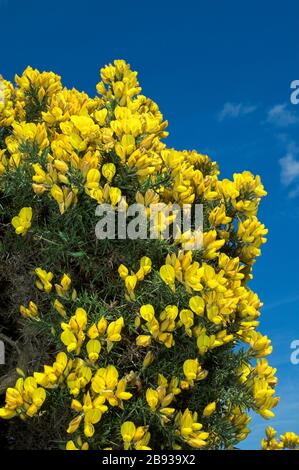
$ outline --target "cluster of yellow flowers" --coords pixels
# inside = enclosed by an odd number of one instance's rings
[[[275,377],[276,369],[271,367],[266,359],[258,360],[255,367],[253,367],[249,364],[243,364],[240,369],[240,381],[246,385],[250,389],[253,394],[256,408],[259,414],[266,419],[274,417],[273,409],[279,401],[279,397],[274,397],[275,391],[275,386],[277,383],[277,378]]]
[[[197,412],[192,413],[189,409],[185,409],[184,413],[179,412],[176,417],[175,423],[177,427],[177,434],[182,437],[182,440],[187,443],[190,447],[195,448],[201,448],[205,446],[210,433],[202,431],[202,424],[198,422],[198,416]]]
[[[129,275],[129,270],[125,265],[121,264],[118,269],[118,272],[120,276],[124,281],[127,292],[125,295],[126,300],[135,300],[135,296],[134,291],[136,287],[138,282],[144,280],[144,277],[151,272],[151,265],[152,267],[151,259],[145,256],[141,258],[139,270],[135,274],[133,271]]]
[[[17,381],[14,388],[8,388],[6,394],[6,404],[4,408],[0,408],[0,418],[9,419],[17,415],[22,419],[26,419],[26,417],[31,417],[38,413],[46,398],[46,393],[43,387],[38,387],[35,377],[27,377],[26,379],[20,378]]]
[[[59,352],[53,364],[44,366],[44,372],[34,372],[32,377],[20,378],[14,387],[7,390],[5,407],[0,408],[0,416],[7,419],[18,415],[24,419],[37,414],[46,397],[46,390],[54,389],[65,384],[72,399],[70,406],[76,415],[69,424],[67,431],[70,435],[77,432],[82,421],[85,438],[91,438],[95,432],[94,424],[99,423],[104,413],[108,411],[108,406],[124,408],[123,402],[132,399],[140,378],[137,371],[132,371],[130,375],[119,379],[119,372],[113,364],[100,368],[102,347],[106,345],[106,357],[110,353],[114,343],[122,340],[122,330],[125,325],[123,316],[110,322],[103,315],[95,322],[91,322],[85,309],[77,307],[74,315],[70,316],[68,322],[62,321],[60,339],[66,347],[66,352]],[[178,395],[196,386],[196,382],[204,380],[209,373],[203,367],[205,353],[210,349],[224,344],[232,339],[233,335],[227,335],[225,330],[220,330],[216,335],[206,336],[206,329],[194,324],[194,314],[199,318],[203,318],[205,306],[201,296],[191,296],[189,302],[190,310],[186,309],[180,311],[175,305],[167,305],[157,320],[155,316],[154,307],[150,304],[142,305],[135,319],[136,335],[136,345],[140,347],[151,348],[151,337],[168,348],[174,347],[175,343],[172,332],[184,325],[188,336],[194,337],[199,349],[199,356],[194,359],[186,359],[182,365],[182,378],[173,376],[168,379],[162,374],[158,375],[156,389],[149,387],[145,389],[145,401],[152,412],[159,417],[163,426],[173,421],[176,430],[174,434],[191,447],[200,448],[206,445],[209,433],[202,430],[203,424],[198,422],[198,414],[187,409],[182,412],[176,409],[175,402]],[[275,370],[269,366],[266,359],[258,360],[256,368],[244,363],[239,372],[240,383],[245,383],[252,393],[257,411],[266,418],[273,416],[271,408],[276,405],[278,398],[274,398]],[[77,300],[75,289],[70,293],[72,281],[69,275],[64,274],[53,290],[53,273],[37,268],[35,272],[37,278],[36,286],[47,294],[55,297],[53,304],[55,310],[65,318],[67,316],[66,308],[57,298]],[[134,423],[126,422],[122,427],[122,433],[125,448],[148,449],[150,434],[147,430],[148,426],[136,427]],[[250,418],[236,407],[228,417],[238,431],[238,440],[245,438],[249,431],[247,427]],[[35,321],[40,319],[37,305],[30,300],[28,308],[21,306],[20,311],[22,315]],[[215,411],[218,405],[216,401],[207,403],[202,413],[203,419],[208,419]],[[144,357],[143,367],[147,368],[156,358],[151,349]],[[142,319],[146,322],[144,327],[151,335],[141,335],[137,332],[142,325]],[[68,441],[66,448],[71,449],[77,448],[73,441]],[[78,447],[84,449],[88,447],[88,442]],[[178,441],[174,448],[182,448]],[[131,391],[125,391],[129,383]],[[80,434],[76,442],[82,442]],[[152,265],[147,261],[146,266]]]
[[[273,416],[272,408],[277,404],[275,371],[264,358],[273,350],[269,339],[256,330],[262,304],[257,296],[246,284],[252,277],[251,270],[268,231],[256,216],[260,200],[266,193],[259,177],[247,171],[234,175],[232,180],[220,179],[217,165],[207,156],[194,151],[178,151],[167,148],[164,142],[167,124],[155,103],[141,94],[136,72],[122,59],[101,69],[101,80],[96,87],[99,96],[91,98],[83,92],[62,88],[60,76],[27,68],[21,77],[16,76],[16,86],[4,80],[5,100],[0,106],[0,126],[6,129],[3,148],[0,152],[0,184],[23,168],[32,190],[32,207],[23,207],[10,221],[16,233],[29,238],[35,222],[35,204],[56,203],[61,216],[85,199],[91,204],[110,203],[117,211],[134,202],[142,203],[148,216],[151,203],[204,205],[204,225],[201,248],[193,250],[185,248],[196,234],[182,233],[179,240],[167,239],[161,257],[140,255],[138,268],[123,254],[125,263],[117,264],[122,287],[115,304],[124,311],[121,315],[104,312],[98,315],[80,303],[80,294],[73,288],[71,276],[65,273],[57,284],[53,282],[54,274],[39,267],[35,270],[37,288],[50,298],[55,312],[64,320],[51,333],[60,340],[61,348],[52,365],[45,365],[43,372],[34,372],[32,377],[20,378],[14,388],[7,389],[5,405],[0,409],[0,418],[11,418],[18,414],[22,419],[38,414],[47,394],[59,387],[65,387],[70,398],[70,407],[74,416],[68,426],[67,433],[77,435],[65,445],[68,450],[92,448],[92,438],[115,406],[119,408],[123,422],[107,445],[117,442],[126,449],[149,449],[155,419],[170,430],[172,448],[201,448],[219,441],[213,420],[222,419],[234,429],[236,442],[247,437],[250,418],[245,410],[231,402],[222,403],[222,397],[211,396],[198,410],[190,403],[182,404],[211,374],[209,359],[218,351],[232,350],[237,343],[248,345],[246,361],[236,371],[239,386],[244,388],[252,400],[254,409],[265,418]],[[123,372],[119,357],[132,347],[141,358],[142,369]],[[43,321],[43,309],[31,300],[27,307],[20,305],[20,314],[31,321]],[[269,431],[263,448],[280,448],[296,439],[287,433],[278,445]],[[143,417],[125,411],[134,399],[146,409]],[[172,368],[169,350],[182,352],[182,359]],[[148,371],[160,360],[162,373],[152,376]],[[171,217],[158,220],[159,232],[173,221]],[[142,292],[150,282],[155,286],[149,300]],[[163,362],[169,361],[168,373],[164,373]],[[256,358],[256,365],[249,362]]]
[[[231,414],[229,418],[231,422],[237,431],[236,438],[240,441],[244,440],[250,432],[248,425],[251,421],[251,417],[246,413],[241,411],[240,407],[236,406],[232,408],[232,410]]]
[[[134,423],[130,421],[127,421],[122,424],[121,429],[121,434],[123,439],[124,445],[124,449],[127,450],[134,448],[137,450],[151,450],[151,448],[147,446],[151,437],[149,432],[147,431],[148,427],[146,426],[140,426],[136,427]]]
[[[28,230],[31,226],[32,214],[32,208],[30,207],[25,207],[20,210],[20,211],[18,215],[14,217],[13,218],[11,222],[13,226],[15,229],[16,234],[26,235],[26,234]]]
[[[280,440],[276,438],[277,431],[272,427],[268,426],[266,430],[266,437],[262,441],[262,449],[267,450],[277,450],[286,449],[299,450],[299,436],[292,432],[287,432],[280,436]]]
[[[29,66],[21,77],[16,77],[17,89],[9,82],[4,81],[6,103],[0,109],[0,126],[12,126],[12,133],[6,139],[7,152],[0,152],[0,173],[3,174],[13,168],[19,167],[26,158],[28,147],[33,149],[37,158],[33,164],[32,189],[37,194],[49,193],[57,202],[61,213],[77,202],[77,194],[80,187],[74,182],[81,181],[87,194],[98,202],[110,202],[115,206],[121,196],[121,189],[111,186],[116,170],[115,163],[106,161],[106,154],[114,152],[120,162],[135,170],[140,177],[144,178],[161,170],[163,161],[160,152],[165,146],[159,139],[168,135],[164,130],[168,123],[162,121],[162,116],[156,104],[142,95],[135,98],[136,93],[140,92],[136,75],[124,61],[119,60],[101,70],[102,81],[96,86],[100,97],[91,99],[84,93],[62,88],[60,77],[51,73],[40,73]],[[30,94],[34,94],[38,106],[40,122],[30,122],[30,110],[28,104]]]

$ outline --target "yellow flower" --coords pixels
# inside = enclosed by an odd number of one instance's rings
[[[106,321],[105,317],[102,317],[98,322],[97,327],[99,334],[99,335],[103,335],[105,333],[107,326],[107,319]]]
[[[85,331],[87,323],[87,314],[84,309],[79,307],[76,310],[74,315],[70,319],[68,323],[61,323],[61,328],[63,329],[63,333],[61,335],[61,340],[67,347],[68,352],[74,351],[79,354],[81,346],[85,339]]]
[[[65,308],[61,302],[57,299],[56,298],[53,305],[55,309],[62,317],[66,317],[66,312]]]
[[[144,269],[145,274],[147,274],[151,271],[152,263],[150,258],[146,256],[143,256],[140,260],[140,267]]]
[[[72,420],[69,424],[67,431],[67,433],[73,434],[79,427],[83,417],[82,415],[78,415],[77,417]]]
[[[150,304],[146,304],[148,305],[143,305],[140,309],[140,314],[143,319],[148,322],[149,322],[152,320],[153,320],[155,314],[153,306]]]
[[[43,387],[38,387],[35,377],[27,377],[26,379],[20,378],[17,381],[14,388],[7,388],[4,407],[0,409],[0,417],[4,419],[11,419],[17,414],[24,419],[29,416],[32,417],[38,413],[46,398],[46,393]]]
[[[157,391],[153,389],[149,388],[146,391],[146,400],[149,406],[152,411],[155,411],[158,405],[159,401],[159,396]]]
[[[92,129],[94,126],[94,121],[88,116],[71,116],[71,120],[74,125],[78,131],[80,131],[81,134],[84,135],[88,134],[91,128]]]
[[[186,409],[182,415],[181,411],[176,418],[176,423],[179,427],[179,432],[183,440],[189,445],[194,448],[201,448],[207,445],[206,441],[209,436],[209,433],[201,431],[202,429],[202,424],[197,422],[197,417],[198,417],[196,412],[192,413],[189,409]]]
[[[87,334],[90,339],[95,339],[99,336],[99,332],[96,324],[93,324],[88,330]]]
[[[244,341],[250,344],[250,345],[254,352],[255,356],[260,358],[268,355],[271,354],[273,347],[272,349],[271,341],[267,336],[263,336],[260,332],[254,331],[250,331],[243,335],[242,336]]]
[[[203,316],[205,307],[205,303],[202,297],[198,296],[192,296],[189,301],[189,305],[191,309],[195,314],[199,316]]]
[[[189,359],[185,361],[183,367],[184,373],[188,380],[192,381],[196,379],[197,375],[198,367],[199,367],[198,360],[196,359]]]
[[[1,407],[3,408],[0,408],[0,418],[5,419],[10,419],[16,416],[16,411],[9,409],[5,407]]]
[[[99,187],[99,183],[101,175],[98,169],[90,169],[87,174],[86,179],[85,188],[89,190],[96,189]]]
[[[63,174],[64,174],[68,171],[68,167],[67,163],[61,160],[57,159],[54,162],[54,166],[57,170]]]
[[[44,372],[34,372],[34,378],[38,384],[46,388],[55,388],[58,384],[62,382],[69,371],[72,365],[72,360],[70,360],[64,352],[57,353],[56,359],[52,366],[44,365]]]
[[[117,154],[124,163],[125,161],[127,156],[131,154],[134,151],[135,147],[135,138],[131,135],[123,135],[122,140],[121,138],[121,143],[117,143],[115,147],[115,150]]]
[[[69,330],[65,330],[61,335],[61,340],[67,347],[67,351],[70,352],[71,352],[77,349],[77,339],[74,333],[73,333]]]
[[[125,379],[122,379],[118,382],[115,394],[116,397],[121,400],[129,400],[132,396],[132,394],[128,392],[124,391],[126,390],[126,385],[127,383]]]
[[[226,210],[225,205],[221,204],[223,205],[217,206],[210,212],[209,217],[209,221],[213,226],[217,226],[223,224],[227,224],[231,222],[232,218],[227,216],[226,215]]]
[[[56,184],[54,184],[51,188],[50,193],[53,198],[58,204],[60,213],[64,214],[65,210],[68,209],[71,205],[76,203],[77,199],[77,195],[78,189],[73,187],[74,188],[70,188],[65,186],[62,188]],[[67,179],[66,181],[60,181],[63,183],[68,183]],[[65,177],[60,179],[65,179]]]
[[[193,326],[194,322],[194,315],[192,311],[187,309],[183,309],[180,313],[180,319],[182,323],[185,327],[186,334],[190,337],[192,336],[192,332],[191,327]]]
[[[108,401],[111,406],[118,406],[122,407],[122,400],[128,400],[132,397],[131,393],[125,391],[127,383],[125,379],[118,380],[118,370],[112,365],[110,365],[106,368],[102,368],[98,369],[95,375],[92,380],[92,390],[103,398]]]
[[[135,289],[137,282],[137,276],[135,275],[128,275],[125,279],[125,285],[127,289],[129,296],[130,299],[133,300],[135,299],[134,289]]]
[[[209,336],[205,333],[205,330],[203,330],[199,335],[197,338],[197,346],[200,354],[203,355],[210,349],[212,349],[215,343],[215,335]]]
[[[103,165],[101,169],[103,175],[107,180],[110,184],[116,172],[116,168],[114,164],[112,163],[107,163]]]
[[[294,449],[298,449],[299,447],[299,436],[293,432],[287,432],[281,436],[281,440],[284,448]]]
[[[60,282],[60,284],[55,284],[55,288],[57,293],[60,297],[64,297],[67,293],[71,285],[71,278],[66,274],[64,274]]]
[[[84,432],[85,436],[89,438],[93,436],[95,431],[94,424],[96,424],[101,420],[102,416],[109,408],[105,405],[104,406],[105,398],[101,397],[92,398],[89,392],[84,394],[83,403],[77,400],[73,400],[71,404],[71,408],[80,414],[73,419],[70,423],[67,432],[72,433],[77,430],[81,423],[82,419],[84,419]]]
[[[151,345],[151,336],[147,335],[138,335],[136,339],[136,345],[138,346],[147,347]]]
[[[129,272],[127,268],[127,267],[122,264],[121,264],[118,269],[118,272],[120,276],[122,279],[126,279],[127,275],[128,277]]]
[[[11,223],[15,229],[16,234],[21,234],[23,237],[27,232],[28,230],[31,226],[32,214],[32,208],[30,207],[25,207],[20,210],[18,216],[13,217]]]
[[[87,351],[89,360],[94,363],[95,362],[98,360],[99,354],[101,350],[101,342],[95,339],[90,339],[92,340],[89,340],[86,346]]]
[[[199,364],[198,359],[188,359],[184,362],[183,366],[183,370],[188,383],[189,383],[189,387],[194,385],[194,381],[199,380],[203,380],[207,376],[208,372],[202,369],[201,365]],[[187,386],[184,388],[188,388],[187,384],[183,384]]]
[[[163,265],[160,269],[160,275],[162,280],[174,291],[175,291],[175,271],[173,267],[171,265],[167,264],[168,265]]]
[[[26,307],[25,307],[21,305],[19,310],[20,310],[21,315],[27,318],[33,318],[33,319],[38,317],[38,308],[36,304],[32,301],[30,301],[27,309]]]
[[[113,344],[111,343],[121,341],[121,331],[124,325],[124,320],[122,316],[115,321],[110,323],[107,329],[107,345],[108,353],[111,349]]]
[[[136,273],[136,275],[138,279],[138,281],[142,281],[146,275],[150,273],[151,272],[152,264],[151,259],[145,256],[140,259],[140,268]]]
[[[96,120],[100,126],[104,126],[106,122],[106,119],[108,111],[106,108],[103,108],[103,109],[96,111],[95,110],[94,116]]]
[[[86,328],[87,320],[87,315],[86,311],[82,308],[77,308],[75,314],[74,319],[76,322],[79,328],[79,329],[83,330]]]
[[[130,421],[127,421],[123,423],[121,427],[121,433],[124,443],[124,449],[127,450],[130,448],[130,445],[132,441],[134,438],[136,430],[136,427],[134,423]]]
[[[51,272],[47,272],[41,268],[36,268],[35,270],[35,274],[36,274],[38,278],[36,281],[36,285],[40,290],[44,290],[48,295],[51,291],[53,286],[52,286],[51,282],[53,278],[53,273]]]
[[[272,439],[276,436],[277,432],[276,431],[273,427],[269,426],[266,429],[266,435],[268,439]]]
[[[150,366],[154,360],[154,355],[152,351],[148,351],[145,357],[144,358],[143,363],[143,367],[146,368]]]
[[[52,196],[56,201],[59,205],[60,207],[64,202],[64,197],[62,189],[57,185],[55,185],[57,184],[53,185],[50,192]]]
[[[208,417],[212,414],[213,414],[216,409],[216,402],[214,402],[216,401],[212,402],[207,405],[206,406],[203,411],[203,415],[204,417]]]
[[[79,437],[75,442],[72,440],[67,441],[66,446],[66,450],[72,450],[70,451],[79,450],[88,450],[89,448],[89,444],[86,442],[82,442],[82,439]]]
[[[112,206],[116,206],[119,201],[120,201],[121,197],[121,191],[120,189],[115,187],[111,187],[109,193],[110,199]]]

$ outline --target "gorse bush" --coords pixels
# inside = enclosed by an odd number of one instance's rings
[[[14,324],[13,338],[23,344],[29,334],[34,338],[35,358],[17,369],[19,378],[7,387],[0,417],[8,420],[20,418],[19,427],[25,434],[27,423],[52,430],[48,448],[87,449],[214,449],[233,448],[249,434],[250,409],[267,419],[274,416],[273,409],[280,399],[275,395],[276,376],[266,358],[272,351],[271,341],[258,330],[261,302],[248,285],[255,260],[268,232],[256,216],[261,198],[266,194],[259,177],[247,171],[234,175],[232,180],[220,179],[217,164],[196,151],[177,151],[166,146],[167,126],[157,105],[141,93],[136,73],[121,59],[102,69],[95,99],[75,89],[62,88],[60,76],[27,68],[21,77],[15,76],[16,85],[3,80],[4,98],[0,106],[1,257],[3,266],[14,260],[25,271],[20,283],[16,267],[12,285],[22,304],[9,307],[20,316]],[[142,239],[97,239],[94,232],[97,222],[96,207],[104,202],[110,204],[118,217],[132,203],[142,203],[147,217],[151,204],[203,206],[203,229],[182,231],[179,237],[163,236],[164,228],[174,223],[176,214],[160,215],[157,220],[157,237]],[[299,445],[299,437],[289,432],[278,441],[272,428],[268,428],[263,448],[294,448]],[[195,238],[202,235],[202,246],[195,247]],[[1,316],[8,315],[6,304]]]

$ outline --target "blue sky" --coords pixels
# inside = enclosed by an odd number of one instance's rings
[[[15,73],[20,74],[28,64],[41,70],[52,70],[62,75],[64,84],[94,94],[100,67],[118,58],[126,59],[138,73],[143,92],[157,102],[169,124],[168,145],[181,149],[195,149],[207,153],[219,163],[222,177],[230,177],[233,173],[247,169],[261,176],[269,195],[262,203],[260,217],[269,229],[268,242],[255,266],[252,286],[266,304],[262,312],[261,330],[272,339],[274,351],[269,361],[278,368],[280,403],[276,410],[276,418],[270,422],[280,431],[292,430],[299,433],[299,365],[292,365],[290,343],[299,337],[298,240],[299,218],[299,106],[290,103],[290,83],[299,78],[299,5],[297,0],[263,2],[255,0],[248,1],[215,0],[174,2],[153,0],[149,2],[116,0],[112,2],[92,1],[76,2],[65,0],[46,2],[32,1],[0,0],[1,30],[0,74],[11,81]],[[262,419],[254,418],[252,424],[252,433],[242,448],[257,448],[266,423]]]

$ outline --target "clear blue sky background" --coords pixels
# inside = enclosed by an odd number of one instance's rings
[[[264,247],[262,256],[255,265],[253,286],[266,305],[262,312],[261,331],[272,338],[274,351],[270,359],[272,364],[278,367],[280,402],[276,410],[276,417],[271,423],[281,431],[292,430],[299,433],[299,366],[290,363],[290,343],[299,337],[298,243],[299,213],[299,107],[290,103],[290,82],[299,78],[299,0],[272,1],[186,0],[182,2],[168,1],[90,1],[78,2],[66,0],[35,1],[0,0],[1,36],[0,71],[5,78],[12,79],[15,73],[20,74],[28,64],[41,70],[52,70],[62,75],[64,84],[94,94],[100,67],[118,58],[126,59],[138,72],[143,92],[157,102],[169,123],[168,145],[181,149],[197,149],[208,154],[219,163],[222,177],[230,177],[233,173],[247,169],[261,176],[269,195],[262,204],[260,216],[269,229],[268,243]],[[257,448],[266,423],[260,418],[253,418],[251,435],[242,448]]]

